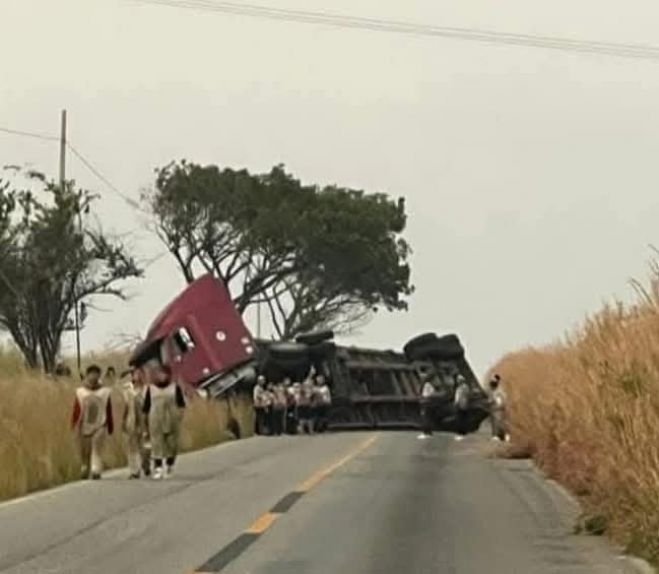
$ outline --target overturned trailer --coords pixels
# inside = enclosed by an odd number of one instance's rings
[[[430,377],[438,391],[430,403],[435,429],[455,430],[453,403],[455,376],[462,373],[470,387],[469,430],[474,432],[487,415],[486,397],[465,357],[464,349],[455,335],[439,337],[430,332],[408,341],[401,353],[335,345],[331,331],[302,335],[294,342],[255,341],[236,310],[224,284],[209,274],[193,282],[166,307],[153,322],[144,340],[134,351],[130,359],[131,366],[143,367],[155,362],[169,364],[176,378],[207,397],[218,398],[229,392],[250,392],[258,372],[263,373],[271,382],[289,377],[294,380],[304,380],[312,366],[316,372],[325,374],[330,383],[333,399],[330,415],[330,429],[363,428],[415,428],[421,425],[421,388],[424,377]]]
[[[334,345],[332,332],[302,336],[296,343],[284,343],[257,341],[259,352],[259,369],[269,380],[277,380],[287,376],[298,380],[312,368],[318,373],[324,374],[330,382],[333,398],[329,425],[332,430],[368,428],[375,429],[418,428],[422,425],[421,406],[421,388],[426,377],[433,382],[437,392],[428,402],[435,430],[457,431],[453,401],[457,374],[463,375],[470,389],[467,431],[474,432],[488,415],[487,397],[468,363],[458,338],[454,335],[438,337],[432,332],[413,338],[402,352],[386,351]]]

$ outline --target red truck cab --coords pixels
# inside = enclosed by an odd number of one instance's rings
[[[222,281],[209,274],[196,280],[167,305],[150,326],[146,338],[135,350],[129,362],[133,366],[144,366],[153,361],[161,362],[170,365],[175,379],[212,396],[218,396],[240,381],[254,377],[256,347],[251,335],[235,307],[228,291]]]

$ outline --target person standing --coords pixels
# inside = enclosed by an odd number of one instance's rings
[[[172,474],[178,453],[181,422],[186,403],[182,388],[173,381],[170,367],[166,365],[159,365],[152,374],[153,383],[148,386],[144,400],[143,411],[147,418],[154,462],[154,479],[161,479]],[[164,462],[167,468],[162,468]]]
[[[113,415],[110,389],[102,386],[100,381],[102,370],[96,365],[91,365],[86,370],[83,385],[77,389],[71,420],[71,424],[77,438],[82,466],[81,475],[84,480],[90,477],[96,481],[101,478],[102,470],[102,449],[106,436],[113,434]]]
[[[267,418],[266,412],[265,379],[263,375],[259,375],[253,390],[253,403],[255,414],[255,433],[258,435],[265,435],[266,418]]]
[[[426,376],[422,387],[421,394],[420,408],[422,423],[422,433],[417,438],[421,440],[431,437],[433,433],[433,427],[431,403],[431,397],[435,394],[436,390],[430,379],[430,377]]]
[[[275,424],[274,417],[274,400],[275,402],[274,384],[270,382],[267,382],[265,387],[264,398],[266,418],[267,434],[270,436],[274,436],[274,428]]]
[[[307,434],[312,434],[313,430],[312,426],[313,422],[312,415],[312,404],[314,387],[311,379],[308,378],[300,385],[298,401],[298,413],[300,425],[300,432]]]
[[[283,382],[279,382],[273,386],[272,423],[273,426],[272,431],[275,436],[281,436],[285,429],[287,402],[286,382],[291,382],[287,379]]]
[[[145,396],[145,386],[141,369],[135,368],[130,372],[131,380],[125,382],[122,389],[125,405],[123,420],[123,431],[125,435],[125,443],[130,474],[129,479],[139,479],[142,471],[147,476],[151,473],[148,453],[145,447],[145,440],[148,433],[146,417],[143,412]]]
[[[286,433],[293,435],[297,434],[299,422],[298,419],[297,408],[299,384],[297,383],[290,383],[287,387],[287,396]]]
[[[461,440],[465,437],[467,433],[469,398],[470,389],[464,377],[460,373],[456,378],[456,384],[457,384],[454,397],[454,405],[456,417],[457,431],[456,440]]]
[[[323,374],[317,375],[316,384],[316,430],[322,433],[327,430],[329,422],[329,412],[332,404],[332,400],[330,388]]]
[[[506,395],[500,384],[501,382],[500,375],[495,374],[489,384],[490,388],[489,407],[490,405],[490,418],[492,434],[492,439],[505,441],[509,440],[507,429],[506,411],[507,399]]]

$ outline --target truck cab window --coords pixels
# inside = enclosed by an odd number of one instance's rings
[[[191,336],[188,330],[184,326],[176,331],[173,337],[174,342],[177,348],[182,354],[194,349],[195,345],[194,341]]]

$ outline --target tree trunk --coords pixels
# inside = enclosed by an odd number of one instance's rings
[[[41,337],[40,344],[40,349],[43,369],[45,373],[50,374],[54,373],[57,363],[57,357],[59,352],[60,340],[61,335],[47,333]]]
[[[36,342],[24,337],[22,333],[10,328],[10,332],[15,343],[19,349],[25,360],[26,366],[31,369],[39,369],[39,359],[38,346]]]

